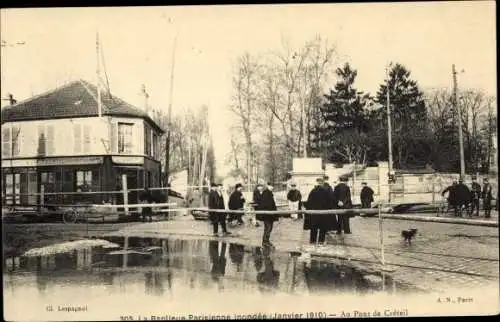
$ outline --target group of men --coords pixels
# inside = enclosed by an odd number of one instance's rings
[[[449,205],[454,209],[455,216],[461,216],[461,211],[464,207],[469,208],[469,215],[479,216],[480,199],[483,199],[483,207],[486,219],[491,217],[492,199],[493,201],[492,187],[487,178],[483,178],[483,187],[477,182],[477,178],[473,176],[472,181],[471,190],[464,184],[462,178],[458,181],[453,181],[452,185],[443,190],[442,195],[443,197],[448,194],[447,200]]]
[[[255,211],[273,211],[277,210],[276,205],[272,191],[272,186],[268,185],[258,184],[253,194],[253,202]],[[263,222],[264,226],[263,242],[263,246],[274,246],[270,242],[270,237],[274,222],[278,220],[279,216],[272,214],[260,213],[256,215],[256,219]],[[208,199],[208,208],[221,210],[225,209],[222,184],[211,184],[211,190]],[[226,212],[219,212],[209,211],[209,218],[212,223],[214,236],[218,236],[218,227],[221,226],[223,235],[226,236],[232,234],[227,230],[226,219]],[[244,210],[245,199],[242,192],[243,188],[242,184],[237,184],[234,190],[229,197],[228,206],[229,210],[233,210],[240,211]],[[230,222],[237,221],[238,226],[244,223],[242,219],[243,213],[231,213],[227,219]]]
[[[351,191],[347,184],[348,178],[340,178],[341,182],[333,188],[328,184],[328,176],[316,179],[316,185],[309,194],[307,201],[303,202],[301,193],[293,182],[287,196],[291,210],[298,210],[302,209],[313,210],[352,209]],[[351,234],[350,221],[351,213],[341,214],[308,214],[304,216],[297,214],[295,220],[304,218],[303,229],[310,231],[309,243],[324,245],[327,231],[334,231],[338,234]],[[263,223],[264,228],[262,240],[263,246],[273,246],[270,239],[274,224],[280,217],[292,217],[288,215],[279,215],[273,212],[277,210],[271,184],[258,184],[253,193],[253,206],[256,213],[255,219]],[[208,208],[223,210],[225,206],[221,184],[212,184],[208,199]],[[227,236],[231,234],[227,229],[226,218],[226,212],[221,211],[217,212],[209,211],[209,218],[212,224],[214,236],[219,236],[217,227],[221,226],[223,235]],[[228,206],[229,210],[244,210],[245,199],[242,193],[243,186],[238,183],[229,198]],[[370,208],[373,201],[373,190],[364,183],[361,195],[363,207]],[[244,223],[242,219],[243,213],[231,213],[227,219],[230,223],[236,221],[239,226]]]

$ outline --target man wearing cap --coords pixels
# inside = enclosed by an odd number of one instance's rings
[[[461,216],[463,208],[468,206],[471,202],[471,193],[468,187],[464,184],[462,179],[459,179],[459,181],[455,188],[456,205],[455,210],[455,216]]]
[[[245,200],[242,193],[243,187],[241,183],[237,183],[239,184],[236,184],[235,189],[230,196],[228,205],[230,210],[243,210],[244,206]],[[230,213],[228,221],[231,222],[237,220],[238,225],[242,225],[244,223],[242,219],[243,214],[236,214]]]
[[[327,209],[335,209],[334,198],[333,190],[332,186],[328,183],[329,178],[328,174],[323,176],[324,181],[323,186],[325,189],[327,193],[325,197],[327,198]],[[333,214],[328,216],[331,220],[332,221],[331,225],[333,226],[333,229],[337,229],[339,224],[337,215]]]
[[[224,199],[223,198],[221,189],[222,185],[218,185],[211,183],[211,190],[209,194],[208,203],[208,209],[225,209]],[[213,226],[213,230],[214,236],[218,237],[218,227],[220,223],[222,230],[224,235],[231,235],[227,230],[226,225],[226,213],[218,212],[209,212],[209,218],[211,221]]]
[[[267,210],[272,211],[276,211],[277,209],[272,191],[263,185],[259,184],[257,188],[257,192],[254,196],[255,210],[258,211],[262,211]],[[260,214],[256,214],[256,219],[264,223],[264,229],[263,238],[262,242],[263,246],[273,246],[270,241],[270,237],[274,222],[278,220],[278,215],[262,213]]]
[[[475,216],[479,216],[479,207],[481,195],[481,185],[477,182],[477,178],[476,177],[472,177],[471,194],[472,194],[471,207],[472,205],[471,214],[474,214],[474,210],[476,210],[476,212]]]
[[[348,178],[344,176],[340,178],[341,182],[335,186],[334,191],[334,204],[336,208],[341,209],[352,209],[352,204],[350,188],[347,184]],[[351,234],[350,225],[350,215],[346,213],[344,214],[338,214],[338,223],[337,234],[341,234],[342,232],[346,234]]]
[[[331,215],[319,214],[305,214],[303,229],[306,230],[310,230],[310,236],[309,243],[314,244],[318,243],[321,245],[325,245],[326,231],[333,229],[333,221],[330,219]],[[307,210],[326,210],[330,209],[330,203],[329,201],[330,197],[329,193],[325,187],[323,178],[318,178],[314,187],[311,191],[306,202],[305,206]]]
[[[483,206],[485,213],[485,218],[490,218],[491,216],[491,204],[493,197],[492,191],[492,187],[488,180],[488,178],[484,178],[483,181],[484,183],[482,191],[483,202]]]
[[[360,197],[363,209],[367,209],[371,208],[371,204],[374,200],[373,197],[374,193],[373,188],[372,190],[369,186],[368,187],[366,182],[362,182],[362,187],[363,187],[360,193]]]
[[[300,210],[301,206],[302,196],[300,192],[297,188],[295,183],[291,183],[291,187],[287,195],[287,199],[289,203],[289,206],[290,210]],[[302,214],[293,214],[290,216],[296,215],[298,220],[302,218]]]

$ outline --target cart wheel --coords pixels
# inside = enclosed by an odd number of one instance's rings
[[[71,209],[66,211],[63,213],[63,219],[64,223],[75,223],[77,219],[78,215],[75,209]]]

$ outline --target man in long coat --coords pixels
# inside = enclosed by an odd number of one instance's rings
[[[230,194],[228,206],[230,210],[243,210],[244,206],[245,200],[242,193],[243,188],[242,184],[238,183],[237,185],[236,183],[235,189],[231,195]],[[243,214],[230,214],[228,221],[231,222],[235,220],[237,220],[238,224],[242,226],[243,222],[242,218]]]
[[[491,207],[492,209],[491,203],[493,198],[492,187],[488,180],[488,178],[484,178],[483,180],[484,182],[482,194],[483,200],[483,206],[485,213],[485,218],[490,218],[491,216]]]
[[[211,184],[211,191],[209,192],[208,205],[208,209],[225,209],[225,206],[221,191],[218,190],[218,186],[214,184]],[[226,213],[220,212],[209,212],[209,218],[212,223],[214,236],[218,236],[218,227],[220,223],[222,230],[224,235],[228,235],[231,234],[227,231],[226,224]]]
[[[352,204],[350,188],[347,184],[348,178],[346,177],[341,177],[340,180],[341,182],[335,186],[334,191],[334,203],[337,209],[352,209]],[[342,232],[346,234],[351,234],[350,223],[350,216],[349,212],[344,214],[339,214],[338,217],[339,224],[337,230],[337,234],[341,234]]]
[[[456,197],[455,204],[456,202],[455,211],[455,216],[459,216],[461,215],[461,211],[464,206],[466,206],[470,205],[471,201],[471,193],[468,187],[464,184],[462,179],[460,179],[458,184],[456,185],[455,190],[455,199]]]
[[[262,185],[258,185],[256,193],[254,195],[255,210],[258,211],[269,210],[273,211],[277,210],[277,209],[272,191]],[[263,246],[273,246],[270,240],[270,235],[273,228],[273,223],[279,219],[279,215],[269,214],[264,213],[262,214],[256,214],[256,219],[264,223],[264,229],[263,238],[262,242]]]
[[[472,201],[471,210],[471,214],[474,214],[474,209],[476,212],[475,216],[479,216],[479,207],[481,196],[481,185],[477,182],[477,178],[473,176],[472,181],[471,190],[472,198],[471,203]]]
[[[326,175],[322,178],[324,179],[324,183],[323,185],[328,194],[328,200],[327,209],[335,209],[334,200],[333,188],[332,187],[328,182],[329,178],[330,177]],[[334,214],[330,215],[327,216],[332,220],[332,229],[337,229],[339,224],[338,221],[338,216]]]
[[[315,244],[318,242],[323,245],[325,241],[327,231],[334,229],[334,221],[331,219],[332,215],[320,214],[305,214],[303,229],[306,230],[310,230],[310,235],[309,244]],[[315,186],[310,193],[304,207],[308,210],[326,210],[331,209],[331,202],[330,200],[331,196],[325,187],[323,178],[317,178]],[[319,238],[317,237],[319,232]]]
[[[368,186],[366,182],[363,182],[362,185],[363,187],[360,193],[360,197],[362,206],[363,209],[367,209],[371,208],[371,204],[374,200],[373,197],[374,193],[373,189],[372,189]]]
[[[296,187],[296,183],[291,183],[291,188],[287,194],[287,201],[289,202],[289,206],[290,210],[300,210],[301,208],[302,196],[300,192]],[[298,214],[296,219],[300,219],[303,217],[302,214]],[[291,218],[294,215],[290,215]]]

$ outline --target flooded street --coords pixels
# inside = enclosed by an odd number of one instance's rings
[[[243,314],[252,312],[252,305],[241,305],[242,301],[261,301],[269,295],[277,302],[291,298],[300,305],[307,302],[298,299],[305,295],[358,295],[408,293],[413,289],[393,281],[390,277],[374,271],[368,271],[349,262],[338,260],[334,261],[306,258],[299,253],[276,252],[271,249],[211,240],[194,240],[121,237],[108,237],[104,239],[91,239],[54,245],[30,250],[21,255],[4,260],[4,285],[5,305],[11,310],[21,310],[29,301],[33,317],[40,318],[40,314],[49,315],[53,312],[70,319],[78,319],[78,314],[85,313],[94,315],[138,319],[129,315],[131,311],[151,315],[152,310],[159,310],[158,315],[167,312],[191,312],[195,308],[201,312],[213,312],[214,302],[220,301],[221,312],[234,312],[241,309]],[[255,311],[261,311],[259,307],[255,306]]]

